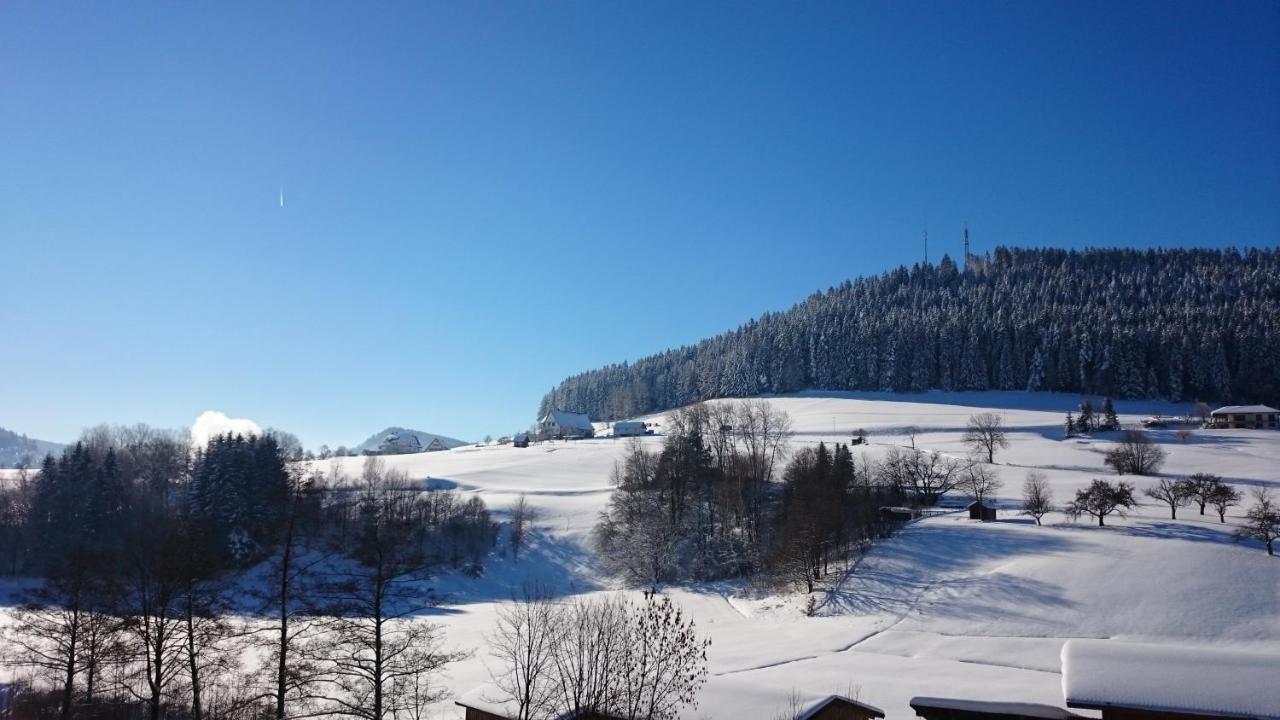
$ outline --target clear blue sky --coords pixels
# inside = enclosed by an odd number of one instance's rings
[[[182,427],[207,408],[293,430],[308,446],[350,444],[391,423],[473,439],[526,426],[542,393],[567,374],[697,340],[844,280],[920,259],[925,227],[933,257],[959,254],[961,224],[968,221],[978,250],[1001,244],[1084,246],[1274,245],[1280,237],[1280,4],[1274,2],[674,3],[582,2],[342,3],[338,2],[0,3],[0,330],[0,426],[57,441],[101,420]]]

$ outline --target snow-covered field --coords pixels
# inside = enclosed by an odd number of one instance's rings
[[[1280,653],[1280,558],[1269,558],[1258,543],[1233,541],[1231,532],[1244,508],[1234,508],[1226,525],[1187,507],[1171,522],[1165,505],[1147,504],[1127,518],[1109,518],[1106,529],[1051,513],[1043,528],[1016,514],[1023,479],[1030,468],[1045,473],[1060,504],[1095,477],[1112,476],[1101,460],[1108,438],[1062,440],[1063,415],[1080,401],[1073,396],[1018,393],[931,393],[922,395],[809,393],[769,399],[792,417],[794,446],[847,440],[854,429],[865,428],[870,445],[853,450],[878,459],[890,446],[908,442],[907,429],[915,426],[917,447],[958,455],[967,454],[961,439],[969,415],[988,410],[1003,414],[1013,445],[995,458],[1005,486],[996,498],[1001,517],[996,523],[975,523],[955,512],[916,522],[895,538],[879,544],[829,593],[822,594],[814,617],[803,614],[803,594],[762,593],[735,582],[667,590],[712,638],[709,681],[691,718],[773,719],[786,709],[794,692],[803,700],[841,693],[883,708],[890,718],[913,718],[908,700],[917,695],[1040,703],[1062,706],[1060,651],[1067,638],[1110,638],[1156,643],[1185,643]],[[518,560],[491,557],[483,578],[441,577],[433,589],[449,599],[431,615],[445,628],[448,645],[475,651],[473,658],[451,665],[446,681],[456,696],[490,679],[484,645],[500,604],[535,579],[571,594],[619,591],[598,569],[589,549],[589,535],[611,492],[610,473],[627,440],[597,439],[519,447],[489,446],[384,458],[388,466],[432,486],[479,494],[500,521],[521,493],[537,512],[532,546]],[[1258,485],[1280,488],[1280,432],[1195,429],[1185,445],[1171,429],[1152,431],[1169,455],[1162,472],[1171,477],[1204,471],[1221,475],[1243,491]],[[1122,423],[1134,423],[1151,413],[1182,414],[1188,406],[1118,402]],[[362,457],[317,462],[359,475]],[[439,705],[436,717],[462,718],[462,710],[450,702]],[[1139,492],[1156,479],[1135,478]],[[660,436],[641,440],[658,449]]]
[[[770,399],[794,420],[793,446],[846,440],[855,428],[867,429],[871,445],[858,451],[878,458],[890,445],[907,443],[906,428],[917,427],[916,446],[962,456],[964,424],[972,413],[990,410],[1003,414],[1013,445],[996,457],[1005,486],[995,499],[1003,509],[999,522],[982,524],[953,513],[926,519],[873,549],[833,591],[823,596],[814,618],[802,614],[802,594],[761,594],[734,583],[668,590],[711,638],[710,679],[693,718],[769,718],[785,709],[794,690],[803,698],[842,692],[883,708],[891,719],[915,717],[907,702],[920,695],[1062,704],[1059,652],[1066,638],[1085,637],[1245,648],[1280,654],[1280,563],[1254,543],[1234,543],[1231,532],[1243,509],[1235,508],[1224,526],[1188,507],[1172,522],[1164,505],[1149,504],[1103,528],[1051,514],[1042,528],[1015,514],[1022,482],[1029,468],[1044,471],[1059,503],[1094,478],[1111,475],[1101,462],[1107,438],[1062,440],[1063,414],[1080,399],[1063,395],[1012,393],[932,393],[915,396],[866,394],[808,393]],[[495,558],[483,579],[444,578],[440,587],[451,599],[438,613],[451,645],[477,650],[475,657],[452,667],[448,681],[457,695],[490,678],[483,648],[497,605],[533,578],[547,581],[568,593],[613,591],[590,558],[589,532],[609,497],[609,474],[626,441],[601,439],[529,447],[465,447],[446,452],[387,458],[388,465],[435,485],[481,495],[499,519],[522,492],[538,512],[535,547],[518,562]],[[1185,445],[1173,429],[1152,431],[1170,454],[1162,472],[1170,476],[1213,471],[1245,491],[1255,485],[1280,486],[1280,434],[1266,431],[1195,431]],[[1121,402],[1121,422],[1134,423],[1151,413],[1182,414],[1187,406]],[[356,475],[362,459],[334,460]],[[443,717],[461,717],[460,709],[444,706]],[[1156,480],[1136,478],[1139,491]]]

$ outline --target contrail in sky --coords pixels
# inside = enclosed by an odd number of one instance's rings
[[[285,204],[284,200],[283,191],[281,188],[279,195],[279,204],[281,208],[283,208]]]

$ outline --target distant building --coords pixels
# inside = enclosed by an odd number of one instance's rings
[[[383,455],[409,454],[422,452],[423,448],[418,438],[412,434],[405,434],[391,433],[385,437],[376,450],[376,454]]]
[[[558,410],[552,410],[538,422],[539,436],[543,438],[581,438],[594,436],[594,427],[589,416],[581,413],[574,413]]]
[[[525,432],[519,432],[514,435],[511,440],[514,447],[521,448],[527,448],[529,445],[529,433]]]
[[[425,451],[429,452],[434,452],[446,450],[448,449],[441,441],[438,437],[433,439],[427,446]]]
[[[1226,406],[1213,410],[1210,415],[1209,426],[1215,428],[1225,428],[1274,429],[1280,428],[1280,410],[1264,405],[1245,405],[1243,406]]]
[[[644,422],[638,421],[620,421],[613,424],[613,433],[614,437],[625,437],[640,436],[646,434],[646,427]]]
[[[971,520],[992,521],[996,520],[996,508],[989,507],[980,501],[974,501],[968,505],[969,516]]]
[[[1111,640],[1073,639],[1066,642],[1062,651],[1062,685],[1067,707],[1101,711],[1103,720],[1132,720],[1181,719],[1188,720],[1233,719],[1280,720],[1280,655],[1184,645],[1133,643]]]

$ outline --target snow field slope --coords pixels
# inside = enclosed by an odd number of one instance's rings
[[[969,453],[961,441],[969,415],[987,410],[1003,414],[1012,445],[995,457],[1005,487],[994,498],[1002,508],[998,522],[982,524],[953,513],[914,523],[897,537],[877,545],[842,582],[820,598],[815,618],[800,613],[803,596],[784,593],[760,595],[732,582],[668,590],[713,640],[709,658],[711,676],[698,709],[685,713],[688,718],[771,718],[785,710],[790,694],[847,694],[883,708],[891,719],[915,717],[906,703],[914,694],[1061,704],[1060,651],[1066,639],[1077,637],[1198,644],[1280,653],[1280,564],[1254,543],[1234,542],[1231,533],[1244,509],[1234,508],[1225,525],[1188,507],[1172,522],[1164,505],[1148,504],[1102,528],[1050,514],[1042,528],[1015,514],[1022,482],[1029,469],[1044,472],[1060,504],[1095,477],[1115,477],[1101,462],[1111,436],[1062,440],[1063,417],[1080,398],[1053,394],[977,393],[902,395],[806,393],[769,399],[792,416],[795,446],[846,440],[855,428],[866,428],[871,444],[854,452],[880,458],[892,445],[906,445],[914,426],[916,446],[958,456]],[[597,574],[588,536],[610,494],[609,476],[627,441],[603,439],[517,448],[489,447],[385,458],[387,464],[429,484],[481,495],[500,521],[520,493],[537,512],[534,547],[517,562],[494,558],[480,581],[442,577],[438,586],[450,599],[433,618],[444,624],[450,645],[477,649],[476,656],[453,667],[447,682],[457,695],[488,679],[492,663],[482,649],[499,603],[534,578],[570,593],[615,592],[610,580]],[[1173,478],[1198,471],[1215,472],[1245,490],[1252,486],[1280,487],[1280,434],[1269,431],[1195,431],[1185,445],[1172,429],[1152,432],[1169,454],[1162,473]],[[1187,406],[1118,402],[1122,422],[1132,423],[1151,413],[1180,414]],[[354,477],[362,459],[334,460]],[[461,717],[460,708],[442,704],[442,717]],[[1156,478],[1130,478],[1140,491]],[[641,440],[656,450],[662,438]]]

